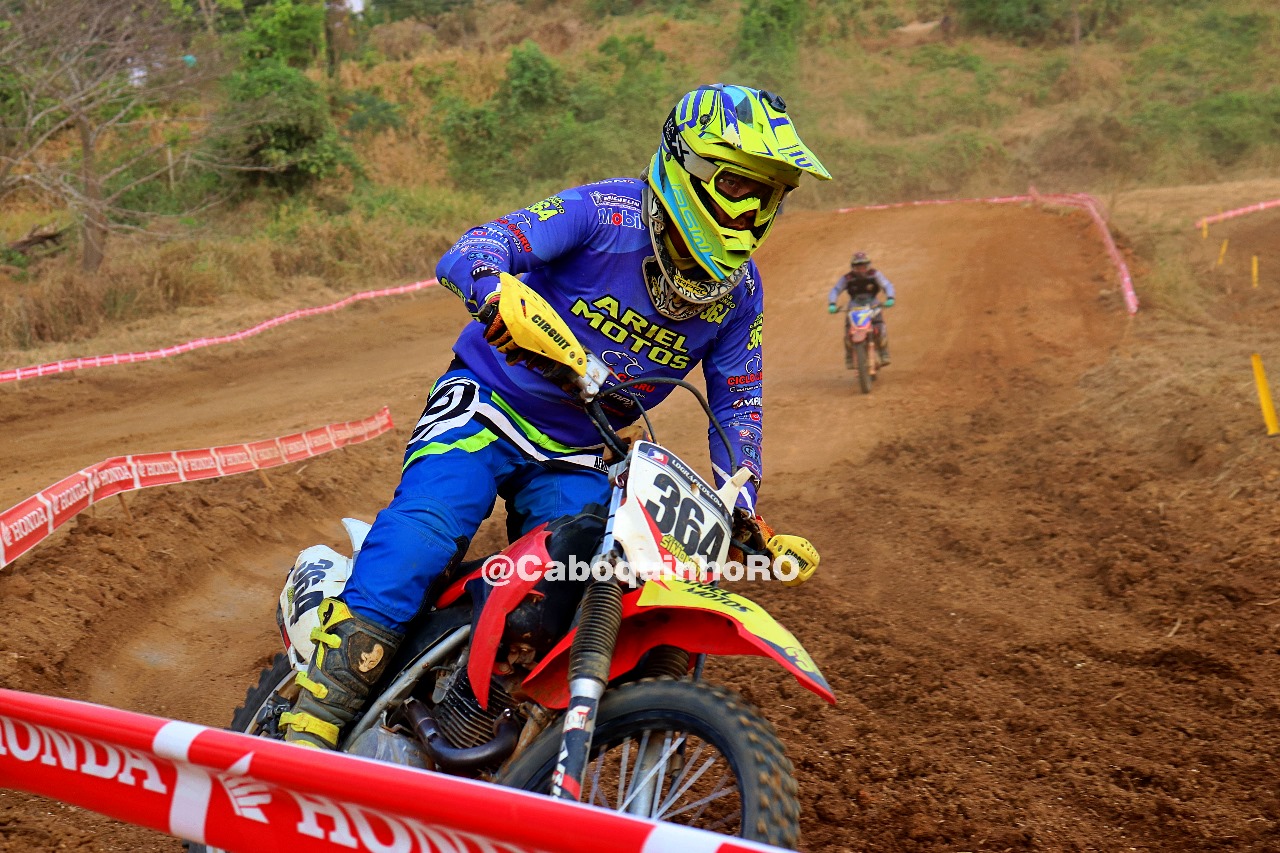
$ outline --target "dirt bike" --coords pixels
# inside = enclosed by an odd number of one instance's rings
[[[846,359],[851,355],[857,371],[859,387],[863,394],[870,393],[880,366],[880,358],[879,354],[880,338],[876,323],[880,318],[883,308],[883,303],[855,303],[851,305],[847,315],[847,327]]]
[[[758,604],[705,580],[704,566],[723,563],[731,545],[770,560],[786,553],[797,562],[792,584],[806,580],[818,566],[817,552],[800,537],[774,536],[764,550],[733,538],[732,508],[750,473],[744,467],[717,490],[670,451],[649,439],[623,443],[601,409],[602,384],[615,379],[603,362],[584,350],[548,303],[518,280],[504,276],[499,309],[517,347],[551,360],[562,378],[568,375],[613,458],[611,502],[537,527],[500,552],[504,566],[524,566],[501,586],[490,568],[495,557],[458,563],[445,572],[447,587],[415,621],[361,717],[344,733],[338,748],[348,753],[567,798],[653,819],[672,821],[790,848],[797,845],[799,808],[792,766],[772,725],[740,696],[701,677],[706,655],[752,655],[773,658],[813,693],[834,704],[832,690],[801,643]],[[232,730],[281,739],[280,717],[298,696],[295,674],[307,670],[321,601],[342,591],[369,524],[344,518],[353,556],[317,544],[301,552],[289,573],[276,613],[285,649],[261,675],[232,719]],[[610,572],[567,578],[553,571],[586,553]],[[694,392],[726,447],[732,447],[701,393],[681,380],[667,380]],[[608,386],[608,393],[624,393],[628,380]]]

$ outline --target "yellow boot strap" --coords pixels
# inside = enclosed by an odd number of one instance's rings
[[[301,712],[284,712],[280,718],[280,722],[295,732],[312,734],[336,748],[340,731],[339,727],[309,714]]]
[[[337,635],[326,632],[323,627],[317,626],[310,631],[310,638],[313,642],[322,644],[331,649],[337,649],[340,644],[340,639]]]
[[[316,699],[323,700],[327,696],[329,691],[327,686],[323,684],[310,679],[305,673],[300,672],[295,675],[295,684],[311,693]]]

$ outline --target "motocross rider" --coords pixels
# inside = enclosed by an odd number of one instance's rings
[[[849,309],[856,305],[868,305],[874,303],[879,295],[884,295],[884,307],[892,307],[895,302],[895,292],[892,284],[883,273],[873,267],[869,257],[865,252],[859,251],[852,256],[850,271],[840,277],[830,291],[828,299],[828,313],[834,313],[838,310],[837,301],[842,290],[849,295]],[[882,311],[873,322],[875,328],[880,366],[889,366],[890,359],[885,322]],[[855,368],[853,347],[849,335],[849,319],[846,312],[845,320],[844,343],[846,369]]]
[[[454,360],[435,385],[407,444],[399,486],[368,532],[342,595],[321,604],[316,649],[293,710],[280,718],[288,741],[322,748],[336,748],[342,728],[356,718],[404,636],[405,628],[441,584],[434,584],[463,554],[500,495],[506,503],[511,538],[591,503],[607,504],[610,490],[596,428],[562,388],[538,371],[550,363],[518,350],[505,357],[495,348],[511,342],[497,309],[501,274],[518,274],[555,309],[586,348],[600,356],[618,378],[684,377],[701,361],[711,407],[735,445],[735,455],[753,474],[735,509],[735,537],[759,543],[772,534],[754,510],[761,469],[763,295],[759,273],[751,257],[765,239],[787,194],[797,187],[804,172],[826,181],[830,174],[799,138],[779,95],[742,86],[718,84],[701,87],[683,96],[664,123],[660,145],[642,178],[614,178],[566,190],[467,231],[436,266],[438,281],[461,299],[474,318],[454,344]],[[640,416],[634,402],[618,394],[600,399],[615,429],[632,423]],[[725,449],[709,429],[711,456],[717,485],[733,474]],[[672,385],[654,384],[631,388],[647,409],[667,397]]]

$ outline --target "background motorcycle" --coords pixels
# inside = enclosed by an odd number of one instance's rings
[[[879,348],[880,338],[877,322],[880,318],[883,307],[883,303],[855,303],[851,305],[847,315],[846,332],[846,356],[851,352],[858,376],[859,387],[863,394],[869,393],[880,366]]]

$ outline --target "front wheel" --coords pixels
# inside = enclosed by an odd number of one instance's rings
[[[799,806],[792,766],[773,727],[755,710],[728,689],[702,682],[657,680],[628,684],[606,693],[599,707],[591,754],[582,792],[583,803],[794,849],[799,837]],[[560,726],[552,724],[498,779],[503,785],[548,794],[560,744]]]
[[[290,708],[298,690],[294,680],[294,671],[287,656],[282,653],[275,656],[271,664],[260,672],[257,684],[249,688],[243,704],[234,711],[229,730],[277,739],[283,738],[279,728],[279,715]],[[220,849],[188,841],[184,846],[189,853],[223,853]]]
[[[855,358],[860,390],[865,394],[870,393],[872,388],[871,356],[869,348],[869,341],[865,339],[855,344]]]

